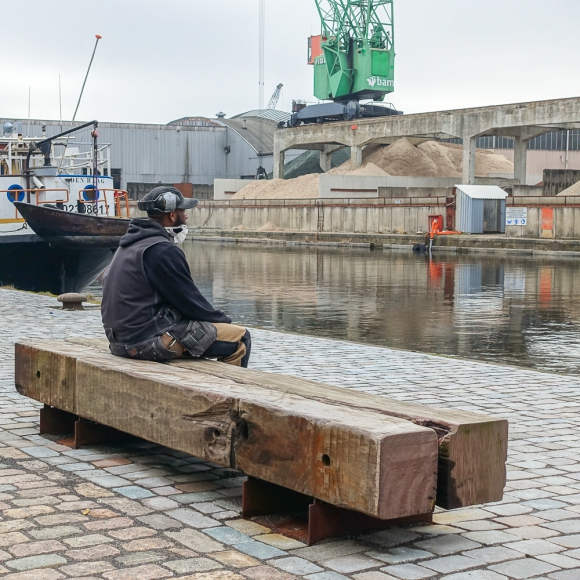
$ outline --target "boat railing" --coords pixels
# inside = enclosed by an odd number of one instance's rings
[[[130,216],[129,196],[128,192],[124,190],[115,189],[111,191],[113,191],[115,200],[116,216],[129,218]],[[122,207],[121,201],[124,200],[124,203]],[[123,216],[123,208],[125,212],[125,216]]]
[[[70,191],[66,188],[62,188],[40,189],[36,188],[34,189],[22,189],[0,190],[0,195],[5,194],[13,198],[11,201],[22,201],[27,194],[35,195],[35,205],[56,204],[65,204],[69,202],[70,196]],[[65,199],[58,199],[40,200],[37,193],[49,193],[54,193],[65,193]],[[24,221],[15,206],[15,220]],[[19,197],[22,195],[22,199]]]

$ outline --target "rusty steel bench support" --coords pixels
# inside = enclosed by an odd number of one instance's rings
[[[247,519],[301,510],[307,512],[307,541],[309,546],[328,538],[339,537],[386,529],[391,527],[415,523],[432,523],[432,513],[421,514],[405,518],[390,520],[384,520],[366,515],[360,512],[338,507],[280,486],[253,477],[249,477],[243,484],[242,503],[242,518]]]
[[[78,449],[85,445],[92,445],[125,441],[132,437],[124,432],[102,425],[96,422],[87,420],[74,414],[63,411],[45,404],[40,411],[40,434],[59,435],[74,433],[74,448]]]

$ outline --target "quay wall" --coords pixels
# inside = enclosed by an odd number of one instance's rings
[[[238,231],[257,232],[267,224],[271,224],[266,230],[290,233],[318,234],[415,235],[427,232],[429,228],[429,216],[443,216],[446,225],[448,197],[415,198],[401,197],[397,199],[393,198],[305,200],[255,200],[201,201],[198,207],[190,211],[189,226],[191,230]],[[507,207],[525,209],[527,214],[526,225],[506,226],[506,235],[497,235],[493,238],[572,240],[580,240],[580,197],[539,197],[510,197],[507,201]],[[133,216],[140,214],[132,203]]]

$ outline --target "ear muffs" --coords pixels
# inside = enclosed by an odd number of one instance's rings
[[[166,192],[159,195],[155,200],[147,201],[138,201],[138,210],[156,214],[169,213],[176,210],[178,203],[178,196],[175,194],[170,192]]]

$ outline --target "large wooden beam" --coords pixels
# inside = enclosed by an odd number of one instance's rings
[[[169,447],[184,451],[219,464],[243,470],[247,474],[345,508],[359,511],[386,520],[430,513],[435,503],[438,439],[434,429],[342,402],[317,399],[255,382],[263,373],[254,373],[251,381],[221,374],[222,367],[208,363],[194,370],[177,365],[162,365],[113,357],[102,349],[59,341],[32,341],[16,345],[16,386],[20,393],[54,407]]]
[[[422,426],[430,427],[438,433],[439,451],[437,497],[437,505],[445,509],[452,509],[501,501],[506,483],[506,470],[508,439],[508,420],[467,411],[432,407],[364,393],[351,389],[333,386],[295,377],[237,368],[212,361],[180,359],[169,364],[173,366],[230,378],[242,382],[260,385],[283,392],[296,394],[312,400],[327,401],[348,405],[352,408],[376,412],[388,416],[401,418]]]

